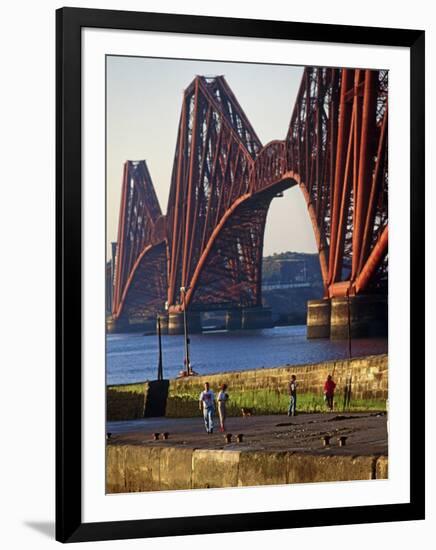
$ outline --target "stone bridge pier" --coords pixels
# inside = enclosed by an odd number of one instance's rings
[[[236,309],[231,309],[226,312],[225,325],[227,330],[240,330],[242,327],[242,308],[234,308]]]
[[[272,319],[272,313],[271,308],[260,306],[256,306],[258,307],[244,308],[242,311],[242,329],[255,329],[270,328],[273,326]]]
[[[388,337],[388,307],[386,295],[359,295],[357,296],[329,298],[318,300],[312,300],[308,302],[307,311],[307,338],[329,338],[333,340],[355,338]]]
[[[115,319],[111,316],[106,319],[106,328],[108,333],[127,333],[140,332],[147,333],[154,332],[156,320],[154,316],[141,318],[129,318],[123,315],[117,319]]]
[[[170,312],[168,316],[168,334],[173,335],[184,334],[184,312]],[[201,315],[199,311],[191,311],[187,310],[186,315],[186,320],[189,334],[202,333]]]

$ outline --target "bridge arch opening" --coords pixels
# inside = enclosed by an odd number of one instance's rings
[[[264,307],[271,308],[274,325],[306,324],[307,304],[308,300],[321,299],[324,291],[315,236],[307,209],[307,205],[303,195],[298,185],[294,185],[273,199],[268,211],[265,228],[262,267],[262,302]]]
[[[295,252],[308,253],[317,253],[317,247],[312,225],[307,210],[307,206],[302,193],[298,185],[294,185],[272,200],[267,216],[264,238],[264,256],[267,256],[291,250]]]

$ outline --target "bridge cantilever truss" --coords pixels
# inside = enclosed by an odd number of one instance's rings
[[[114,319],[122,317],[142,317],[148,314],[152,315],[161,309],[166,297],[166,270],[167,262],[165,218],[162,214],[147,166],[145,161],[134,162],[129,160],[124,166],[119,219],[117,248],[114,273],[112,311]]]
[[[387,153],[388,95],[388,71],[319,68],[311,67],[304,71],[286,138],[263,146],[224,78],[196,77],[184,93],[166,217],[162,215],[145,162],[125,163],[114,284],[113,315],[115,319],[123,315],[138,316],[162,310],[165,300],[170,312],[223,307],[245,307],[261,305],[261,267],[265,221],[271,200],[284,189],[299,184],[306,201],[318,248],[326,297],[385,291],[387,275],[388,207],[388,157]],[[181,295],[180,287],[186,288],[186,294]]]

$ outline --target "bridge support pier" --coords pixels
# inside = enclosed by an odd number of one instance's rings
[[[115,320],[112,318],[107,319],[106,323],[107,333],[122,333],[145,332],[154,332],[155,328],[154,318],[129,319],[128,317],[122,317]]]
[[[170,313],[168,319],[168,334],[171,335],[184,334],[184,316],[183,312],[179,313]],[[188,334],[201,333],[202,329],[200,312],[196,311],[187,311],[187,316]]]
[[[242,312],[242,329],[255,329],[270,328],[273,326],[272,317],[272,313],[271,308],[261,306],[257,306],[259,307],[244,308]]]
[[[307,339],[324,338],[330,338],[330,328],[331,304],[330,299],[322,299],[320,300],[311,300],[307,302]]]
[[[233,309],[227,311],[225,321],[227,330],[240,330],[242,327],[242,310],[240,309]]]
[[[348,298],[344,297],[331,299],[330,339],[334,340],[347,339],[349,335],[349,324],[350,326],[351,338],[378,337],[382,337],[387,336],[388,330],[388,315],[387,296],[381,295],[359,295]]]
[[[166,314],[163,314],[159,315],[160,320],[161,334],[168,334],[169,321],[168,314],[164,313]],[[156,334],[158,333],[158,329],[157,320],[156,318]]]
[[[129,332],[129,324],[128,319],[123,318],[115,319],[111,316],[106,319],[106,331],[108,334]]]

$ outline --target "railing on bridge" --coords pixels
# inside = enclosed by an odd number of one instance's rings
[[[261,149],[255,160],[251,176],[250,189],[252,193],[260,192],[282,180],[287,170],[286,145],[285,141],[276,140],[269,143]]]

